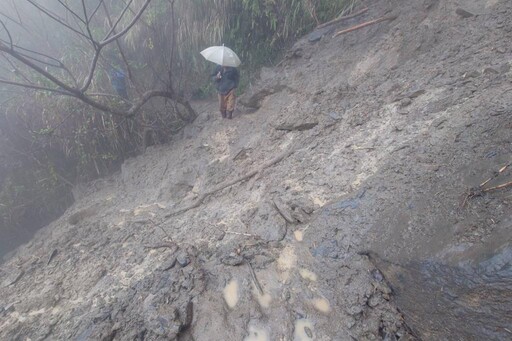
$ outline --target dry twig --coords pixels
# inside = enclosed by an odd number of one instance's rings
[[[259,291],[260,295],[263,295],[264,293],[264,292],[256,276],[256,274],[250,262],[247,262],[247,264],[249,268],[254,284],[258,291]]]
[[[508,163],[502,167],[496,172],[488,179],[479,185],[478,187],[469,189],[465,196],[463,201],[460,207],[464,208],[469,200],[473,198],[478,196],[482,196],[483,194],[488,192],[505,188],[512,186],[512,181],[508,182],[495,186],[487,188],[482,188],[492,180],[496,178],[506,170],[512,163]]]
[[[366,22],[360,24],[347,29],[336,32],[333,36],[333,38],[338,36],[344,34],[375,24],[386,21],[390,21],[394,20],[398,18],[398,16],[394,15],[396,16],[391,16],[383,17],[373,20]]]
[[[356,17],[363,14],[368,11],[368,6],[360,11],[356,12],[356,13],[340,17],[330,21],[317,26],[316,29],[320,29],[326,27],[340,22],[346,20]]]

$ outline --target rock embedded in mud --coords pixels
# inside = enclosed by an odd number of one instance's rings
[[[409,106],[412,102],[413,101],[409,98],[407,97],[400,100],[399,107],[402,108]]]
[[[469,18],[474,16],[474,14],[468,11],[461,8],[457,8],[455,12],[455,13],[463,18]]]
[[[256,214],[250,223],[250,233],[258,236],[265,241],[280,241],[285,237],[287,230],[286,221],[276,210],[273,206],[274,205],[267,202],[264,202],[259,206]]]
[[[323,242],[311,251],[312,255],[315,257],[321,257],[334,259],[338,259],[340,255],[340,249],[336,240],[324,240]]]
[[[162,271],[166,271],[172,269],[175,265],[177,261],[177,257],[173,256],[170,256],[168,259],[163,262],[159,268]]]
[[[498,74],[500,73],[500,72],[494,68],[490,67],[488,67],[484,69],[483,73],[486,74],[490,75],[495,74],[493,75]]]
[[[181,267],[185,267],[190,264],[191,261],[189,255],[185,252],[181,252],[177,255],[176,260]]]

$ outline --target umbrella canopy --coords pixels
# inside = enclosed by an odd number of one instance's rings
[[[223,46],[212,46],[200,52],[203,57],[207,60],[223,66],[238,67],[241,63],[239,58],[234,51],[227,47]]]

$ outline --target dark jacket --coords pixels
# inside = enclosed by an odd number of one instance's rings
[[[233,67],[223,67],[219,65],[215,69],[213,73],[211,74],[211,78],[215,85],[217,90],[221,95],[225,95],[233,89],[238,87],[239,81],[239,73],[237,69]],[[222,77],[220,79],[216,79],[216,75],[220,72]]]

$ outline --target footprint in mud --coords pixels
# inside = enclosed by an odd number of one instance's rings
[[[299,270],[299,273],[302,278],[310,281],[315,282],[317,281],[317,275],[313,272],[307,269],[303,268]]]
[[[238,281],[234,279],[233,279],[224,287],[223,292],[224,298],[229,308],[233,309],[236,305],[237,304],[239,299],[238,286]]]
[[[243,339],[245,340],[243,341],[268,341],[269,339],[267,331],[261,328],[254,326],[249,326],[249,335]]]
[[[331,311],[330,304],[328,300],[324,298],[316,298],[311,301],[315,309],[322,313],[327,314]]]
[[[294,332],[294,336],[293,341],[307,341],[314,340],[314,333],[313,335],[314,330],[312,322],[306,319],[300,319],[295,322]]]
[[[262,294],[254,285],[253,287],[253,294],[256,299],[261,307],[263,308],[267,308],[269,307],[272,300],[272,298],[270,295],[270,294],[263,292]]]

